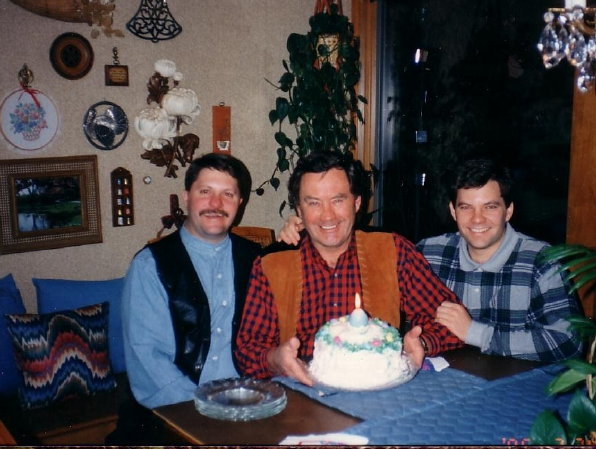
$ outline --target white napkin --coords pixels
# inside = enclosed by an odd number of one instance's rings
[[[428,357],[427,359],[432,365],[435,371],[439,372],[448,367],[449,367],[449,364],[445,358],[438,356],[440,357]]]
[[[283,445],[364,445],[368,443],[368,438],[363,436],[347,434],[348,433],[329,433],[327,434],[318,434],[288,436],[278,444]]]

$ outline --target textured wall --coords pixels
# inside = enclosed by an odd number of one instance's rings
[[[247,163],[256,184],[270,175],[275,159],[274,129],[267,120],[277,92],[266,80],[277,81],[283,70],[281,60],[287,57],[286,38],[291,32],[306,33],[315,0],[173,0],[168,3],[171,12],[184,30],[174,39],[156,43],[138,38],[125,29],[125,24],[136,12],[140,1],[116,1],[113,28],[124,30],[124,37],[91,37],[92,28],[86,24],[64,22],[35,15],[6,0],[0,0],[0,51],[3,56],[0,68],[0,99],[4,98],[18,88],[17,73],[25,62],[34,71],[34,86],[54,100],[60,115],[60,127],[57,135],[49,145],[41,150],[26,152],[15,150],[0,135],[0,159],[86,155],[98,155],[103,243],[24,253],[0,255],[0,277],[12,272],[24,296],[28,310],[35,310],[35,295],[30,277],[82,279],[105,279],[124,275],[131,258],[161,227],[160,218],[169,211],[168,200],[170,193],[181,193],[182,179],[163,178],[163,170],[141,159],[141,139],[131,128],[124,144],[111,151],[101,151],[89,144],[82,131],[82,118],[88,107],[99,101],[111,101],[121,106],[132,124],[134,117],[146,104],[146,82],[152,73],[155,60],[165,58],[173,60],[185,77],[181,85],[196,90],[203,110],[192,125],[183,127],[183,132],[194,132],[200,137],[201,143],[196,155],[211,151],[211,106],[223,102],[232,107],[232,153]],[[49,50],[54,38],[65,32],[76,32],[87,38],[93,47],[95,59],[91,71],[80,80],[67,80],[56,73],[49,62]],[[134,180],[135,206],[135,226],[112,228],[109,173],[120,165],[132,172]],[[286,194],[285,189],[276,193],[269,189],[263,197],[252,196],[242,224],[268,226],[279,229],[282,223],[276,210]],[[112,49],[118,46],[120,62],[129,68],[130,85],[126,87],[104,86],[104,65],[112,63]],[[149,174],[154,181],[149,185],[143,184],[142,179]]]

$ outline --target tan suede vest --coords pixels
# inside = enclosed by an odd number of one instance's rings
[[[393,234],[376,232],[368,233],[356,231],[356,243],[362,289],[362,307],[370,316],[380,318],[398,329],[400,322],[400,297],[396,272],[397,258]],[[278,312],[280,335],[280,341],[284,342],[296,334],[296,330],[302,297],[302,267],[300,250],[290,250],[277,253],[269,254],[262,259],[263,270],[269,282],[274,297]]]

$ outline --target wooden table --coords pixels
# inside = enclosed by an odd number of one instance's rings
[[[288,435],[299,435],[338,432],[358,424],[361,420],[348,415],[319,403],[296,391],[286,389],[288,401],[286,409],[276,416],[256,421],[242,422],[234,422],[212,419],[198,413],[192,401],[160,407],[154,410],[155,415],[166,424],[166,429],[194,445],[206,444],[225,445],[264,445],[277,444]],[[452,367],[486,379],[491,380],[530,370],[540,365],[539,363],[481,354],[477,348],[466,347],[462,349],[443,354]]]

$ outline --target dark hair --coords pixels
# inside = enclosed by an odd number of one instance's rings
[[[451,203],[455,205],[457,197],[457,193],[459,189],[479,188],[487,184],[490,180],[494,180],[499,184],[501,195],[507,208],[512,202],[513,179],[509,169],[496,160],[484,158],[485,159],[471,159],[464,162],[457,167],[455,174],[454,181],[451,186],[449,194]]]
[[[241,197],[246,204],[249,198],[252,184],[252,180],[249,171],[243,162],[236,158],[230,155],[218,153],[208,153],[193,160],[188,167],[185,177],[185,190],[189,191],[192,185],[196,180],[203,169],[207,168],[216,170],[227,173],[237,181]]]
[[[366,206],[370,193],[370,182],[361,162],[354,159],[350,153],[343,154],[338,151],[326,150],[328,151],[316,151],[299,159],[295,168],[289,179],[288,186],[288,197],[290,206],[295,209],[299,202],[300,194],[300,185],[302,176],[306,173],[323,173],[335,168],[344,171],[347,175],[350,187],[350,191],[355,197],[362,196],[362,204]]]

